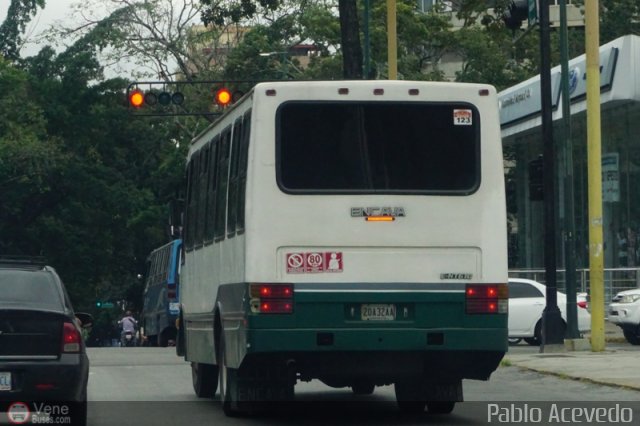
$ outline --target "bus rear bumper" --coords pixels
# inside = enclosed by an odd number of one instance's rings
[[[392,383],[400,378],[421,375],[437,380],[466,379],[486,380],[498,366],[508,348],[506,330],[447,329],[443,330],[362,329],[304,330],[248,330],[247,358],[265,357],[275,357],[295,365],[302,378],[321,378],[325,381],[349,382],[352,377],[375,377],[378,384]]]
[[[470,328],[460,329],[405,329],[399,328],[385,329],[342,328],[344,329],[296,329],[247,329],[248,347],[248,352],[309,351],[320,351],[324,352],[339,351],[474,351],[497,351],[506,352],[508,348],[507,329],[474,329]]]

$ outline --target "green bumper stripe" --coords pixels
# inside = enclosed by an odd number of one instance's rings
[[[390,329],[354,329],[343,328],[339,329],[268,329],[247,329],[247,353],[303,351],[438,351],[446,350],[477,351],[499,351],[506,352],[508,348],[506,329],[405,329],[398,328]]]

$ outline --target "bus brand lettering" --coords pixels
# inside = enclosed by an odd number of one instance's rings
[[[440,279],[443,280],[468,280],[472,279],[472,274],[468,273],[444,273],[440,274]]]
[[[384,216],[401,217],[405,217],[405,211],[403,207],[351,207],[351,217],[371,217]]]
[[[300,252],[298,253],[286,253],[287,273],[291,274],[300,273],[320,273],[343,272],[343,257],[342,252]]]

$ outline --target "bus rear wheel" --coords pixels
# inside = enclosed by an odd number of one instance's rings
[[[216,365],[191,362],[192,376],[192,383],[195,394],[201,398],[213,398],[216,392],[218,383],[218,368]]]
[[[356,380],[351,386],[352,390],[355,395],[369,395],[374,392],[375,386],[373,382],[366,380]]]
[[[430,414],[450,414],[453,410],[455,406],[455,401],[437,401],[433,402],[426,402],[427,409]]]
[[[397,404],[399,409],[403,412],[414,415],[417,414],[424,413],[426,404],[422,389],[422,383],[418,381],[404,381],[402,382],[396,382],[394,386]]]

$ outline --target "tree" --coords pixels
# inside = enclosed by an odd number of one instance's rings
[[[640,3],[636,0],[600,0],[601,25],[600,30],[600,42],[603,44],[625,35],[631,34],[640,35]]]
[[[363,61],[362,48],[360,43],[359,28],[359,23],[356,2],[351,0],[339,0],[339,10],[341,34],[343,65],[343,74],[345,79],[361,79],[363,75]]]
[[[223,2],[215,2],[211,0],[200,0],[205,6],[203,13],[203,21],[207,24],[212,23],[220,25],[229,22],[237,23],[258,17],[263,21],[268,21],[271,25],[282,20],[283,15],[288,15],[293,17],[304,15],[306,10],[320,11],[320,7],[328,10],[335,7],[336,1],[314,1],[302,0],[293,2],[284,0],[261,0],[257,2],[246,0],[234,0]],[[359,25],[358,2],[351,0],[337,0],[339,15],[341,42],[339,47],[343,63],[343,77],[350,79],[362,79],[363,64]],[[283,37],[283,48],[291,47],[296,44],[296,39]]]
[[[203,6],[196,0],[83,0],[77,9],[83,23],[69,27],[53,28],[49,35],[50,40],[55,41],[72,39],[74,43],[83,38],[102,51],[101,60],[105,61],[108,67],[112,66],[122,72],[125,65],[136,67],[132,73],[138,79],[159,79],[172,82],[177,74],[187,81],[211,77],[220,61],[220,50],[223,34],[233,34],[234,30],[228,26],[202,27],[198,25]],[[200,48],[204,45],[210,47],[210,54],[204,54]],[[105,17],[100,13],[106,9],[111,11]]]
[[[45,0],[11,0],[8,10],[7,17],[0,27],[0,55],[11,61],[17,61],[20,56],[20,50],[22,46],[22,36],[28,23],[36,13],[38,8],[44,8],[45,4]]]

